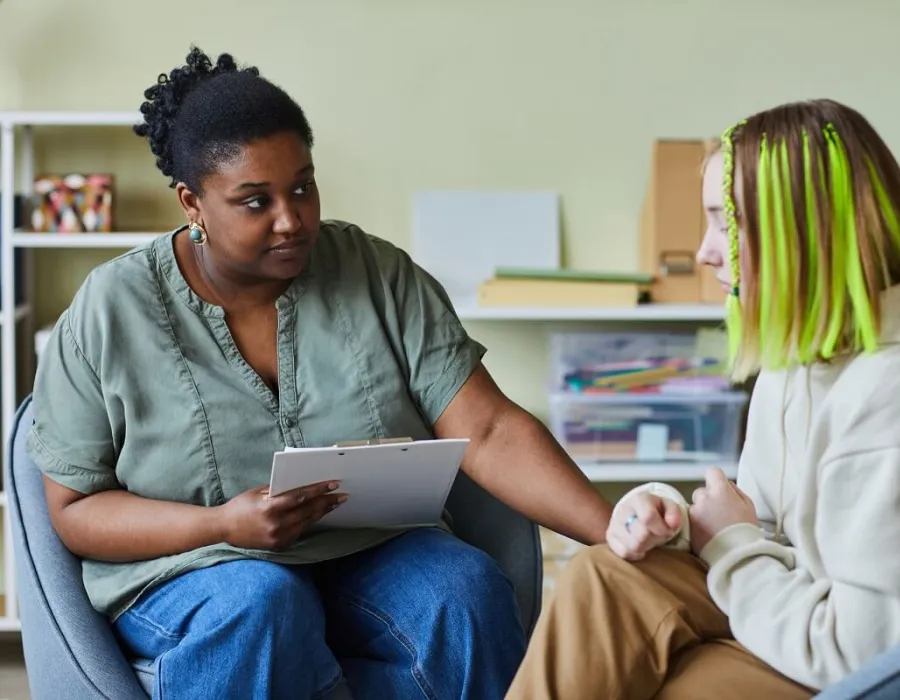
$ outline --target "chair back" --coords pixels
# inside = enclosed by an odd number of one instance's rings
[[[521,615],[526,634],[530,637],[540,611],[543,580],[543,568],[541,544],[538,527],[526,518],[490,495],[467,476],[460,472],[448,498],[447,509],[451,515],[453,532],[461,539],[493,556],[514,585]]]
[[[41,472],[25,452],[25,444],[32,422],[31,396],[21,404],[14,418],[8,444],[3,483],[7,497],[16,572],[17,596],[22,632],[22,640],[33,700],[64,698],[71,700],[147,700],[106,619],[92,607],[83,584],[80,560],[71,554],[59,538],[51,524],[44,492]]]

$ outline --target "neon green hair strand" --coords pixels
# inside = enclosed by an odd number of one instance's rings
[[[819,236],[818,205],[808,134],[804,129],[802,136],[805,212],[807,236],[807,259],[809,272],[805,316],[810,321],[801,327],[798,349],[799,360],[805,364],[816,359],[819,331],[824,302],[823,297],[826,269],[821,266],[818,245]],[[820,183],[822,182],[822,173],[819,169]]]
[[[784,230],[778,248],[779,278],[790,280],[779,297],[782,301],[781,309],[786,319],[790,319],[790,325],[784,329],[784,342],[788,345],[788,349],[799,346],[799,336],[802,330],[803,311],[798,311],[797,305],[800,301],[800,296],[797,292],[799,257],[799,252],[795,249],[797,238],[797,221],[794,208],[789,154],[786,142],[781,142],[777,148],[778,177],[776,184],[776,195],[780,203],[778,216],[783,223]]]
[[[729,260],[732,284],[732,292],[726,300],[726,321],[728,333],[729,359],[730,369],[734,369],[741,344],[742,330],[742,312],[739,296],[740,283],[739,230],[733,189],[734,179],[733,132],[746,122],[742,122],[725,130],[721,137],[723,160],[723,207],[729,239]]]
[[[832,271],[833,304],[825,348],[826,357],[830,357],[834,352],[844,321],[847,295],[853,310],[855,335],[853,349],[875,350],[878,342],[876,320],[868,295],[868,291],[859,253],[851,172],[844,147],[832,126],[825,129],[831,180],[832,212],[834,234],[834,267]]]
[[[772,171],[772,159],[765,135],[763,135],[758,162],[758,172],[757,176],[758,186],[759,257],[758,270],[759,288],[758,292],[760,317],[759,330],[759,343],[762,363],[768,365],[771,361],[772,345],[771,338],[778,335],[783,326],[775,327],[777,316],[775,312],[776,300],[781,291],[780,286],[771,284],[778,276],[774,260],[775,252],[772,247],[777,245],[774,220],[780,218],[773,210],[773,192],[770,186],[774,178]]]
[[[873,163],[870,161],[867,163],[872,184],[874,189],[877,203],[882,214],[893,244],[895,248],[900,249],[900,222],[888,196],[887,192],[879,177],[876,169]]]
[[[761,152],[759,177],[760,197],[768,189],[771,194],[771,208],[766,207],[766,218],[760,217],[760,240],[768,243],[763,258],[764,262],[759,279],[778,280],[778,285],[765,284],[763,288],[768,290],[764,303],[761,296],[760,305],[761,320],[760,329],[761,346],[768,352],[767,363],[778,363],[789,353],[794,319],[792,287],[797,275],[792,274],[796,269],[796,264],[791,255],[790,239],[794,232],[795,225],[791,200],[790,175],[787,159],[787,150],[784,142],[768,144],[764,140],[762,146],[766,162],[766,174],[762,169],[763,156]],[[763,202],[760,198],[760,208],[763,209]]]

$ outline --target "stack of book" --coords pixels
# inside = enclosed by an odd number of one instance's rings
[[[652,275],[637,273],[623,273],[559,269],[536,269],[500,268],[495,271],[495,277],[479,286],[479,305],[485,307],[628,307],[649,301],[649,288],[653,281]]]

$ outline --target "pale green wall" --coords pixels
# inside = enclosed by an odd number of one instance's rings
[[[785,100],[827,95],[850,102],[868,115],[891,143],[900,144],[899,93],[892,87],[900,53],[896,39],[900,3],[884,1],[790,0],[669,0],[524,2],[520,0],[255,0],[251,2],[150,0],[3,0],[0,4],[0,109],[136,109],[154,76],[181,62],[192,40],[209,52],[230,51],[288,89],[306,109],[317,134],[316,158],[325,215],[352,220],[368,230],[405,246],[410,239],[409,197],[414,188],[551,188],[561,192],[567,262],[582,267],[628,269],[636,263],[637,221],[648,166],[649,146],[654,137],[706,137],[751,111]],[[180,223],[171,195],[139,140],[124,130],[51,133],[53,155],[41,159],[42,168],[114,169],[120,178],[120,217],[125,226],[168,228]],[[471,324],[472,331],[489,346],[488,365],[508,394],[544,417],[544,328],[536,324]],[[41,253],[41,318],[46,321],[61,309],[88,268],[103,254]],[[523,351],[521,361],[509,361],[512,349]]]

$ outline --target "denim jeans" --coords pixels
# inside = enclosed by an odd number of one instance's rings
[[[254,560],[231,562],[189,572],[149,591],[115,623],[115,630],[127,653],[156,661],[154,700],[236,699],[305,700],[340,696],[345,682],[355,700],[399,698],[497,700],[503,697],[525,653],[525,638],[512,586],[493,559],[442,530],[431,528],[411,531],[368,551],[322,564],[292,567]]]

